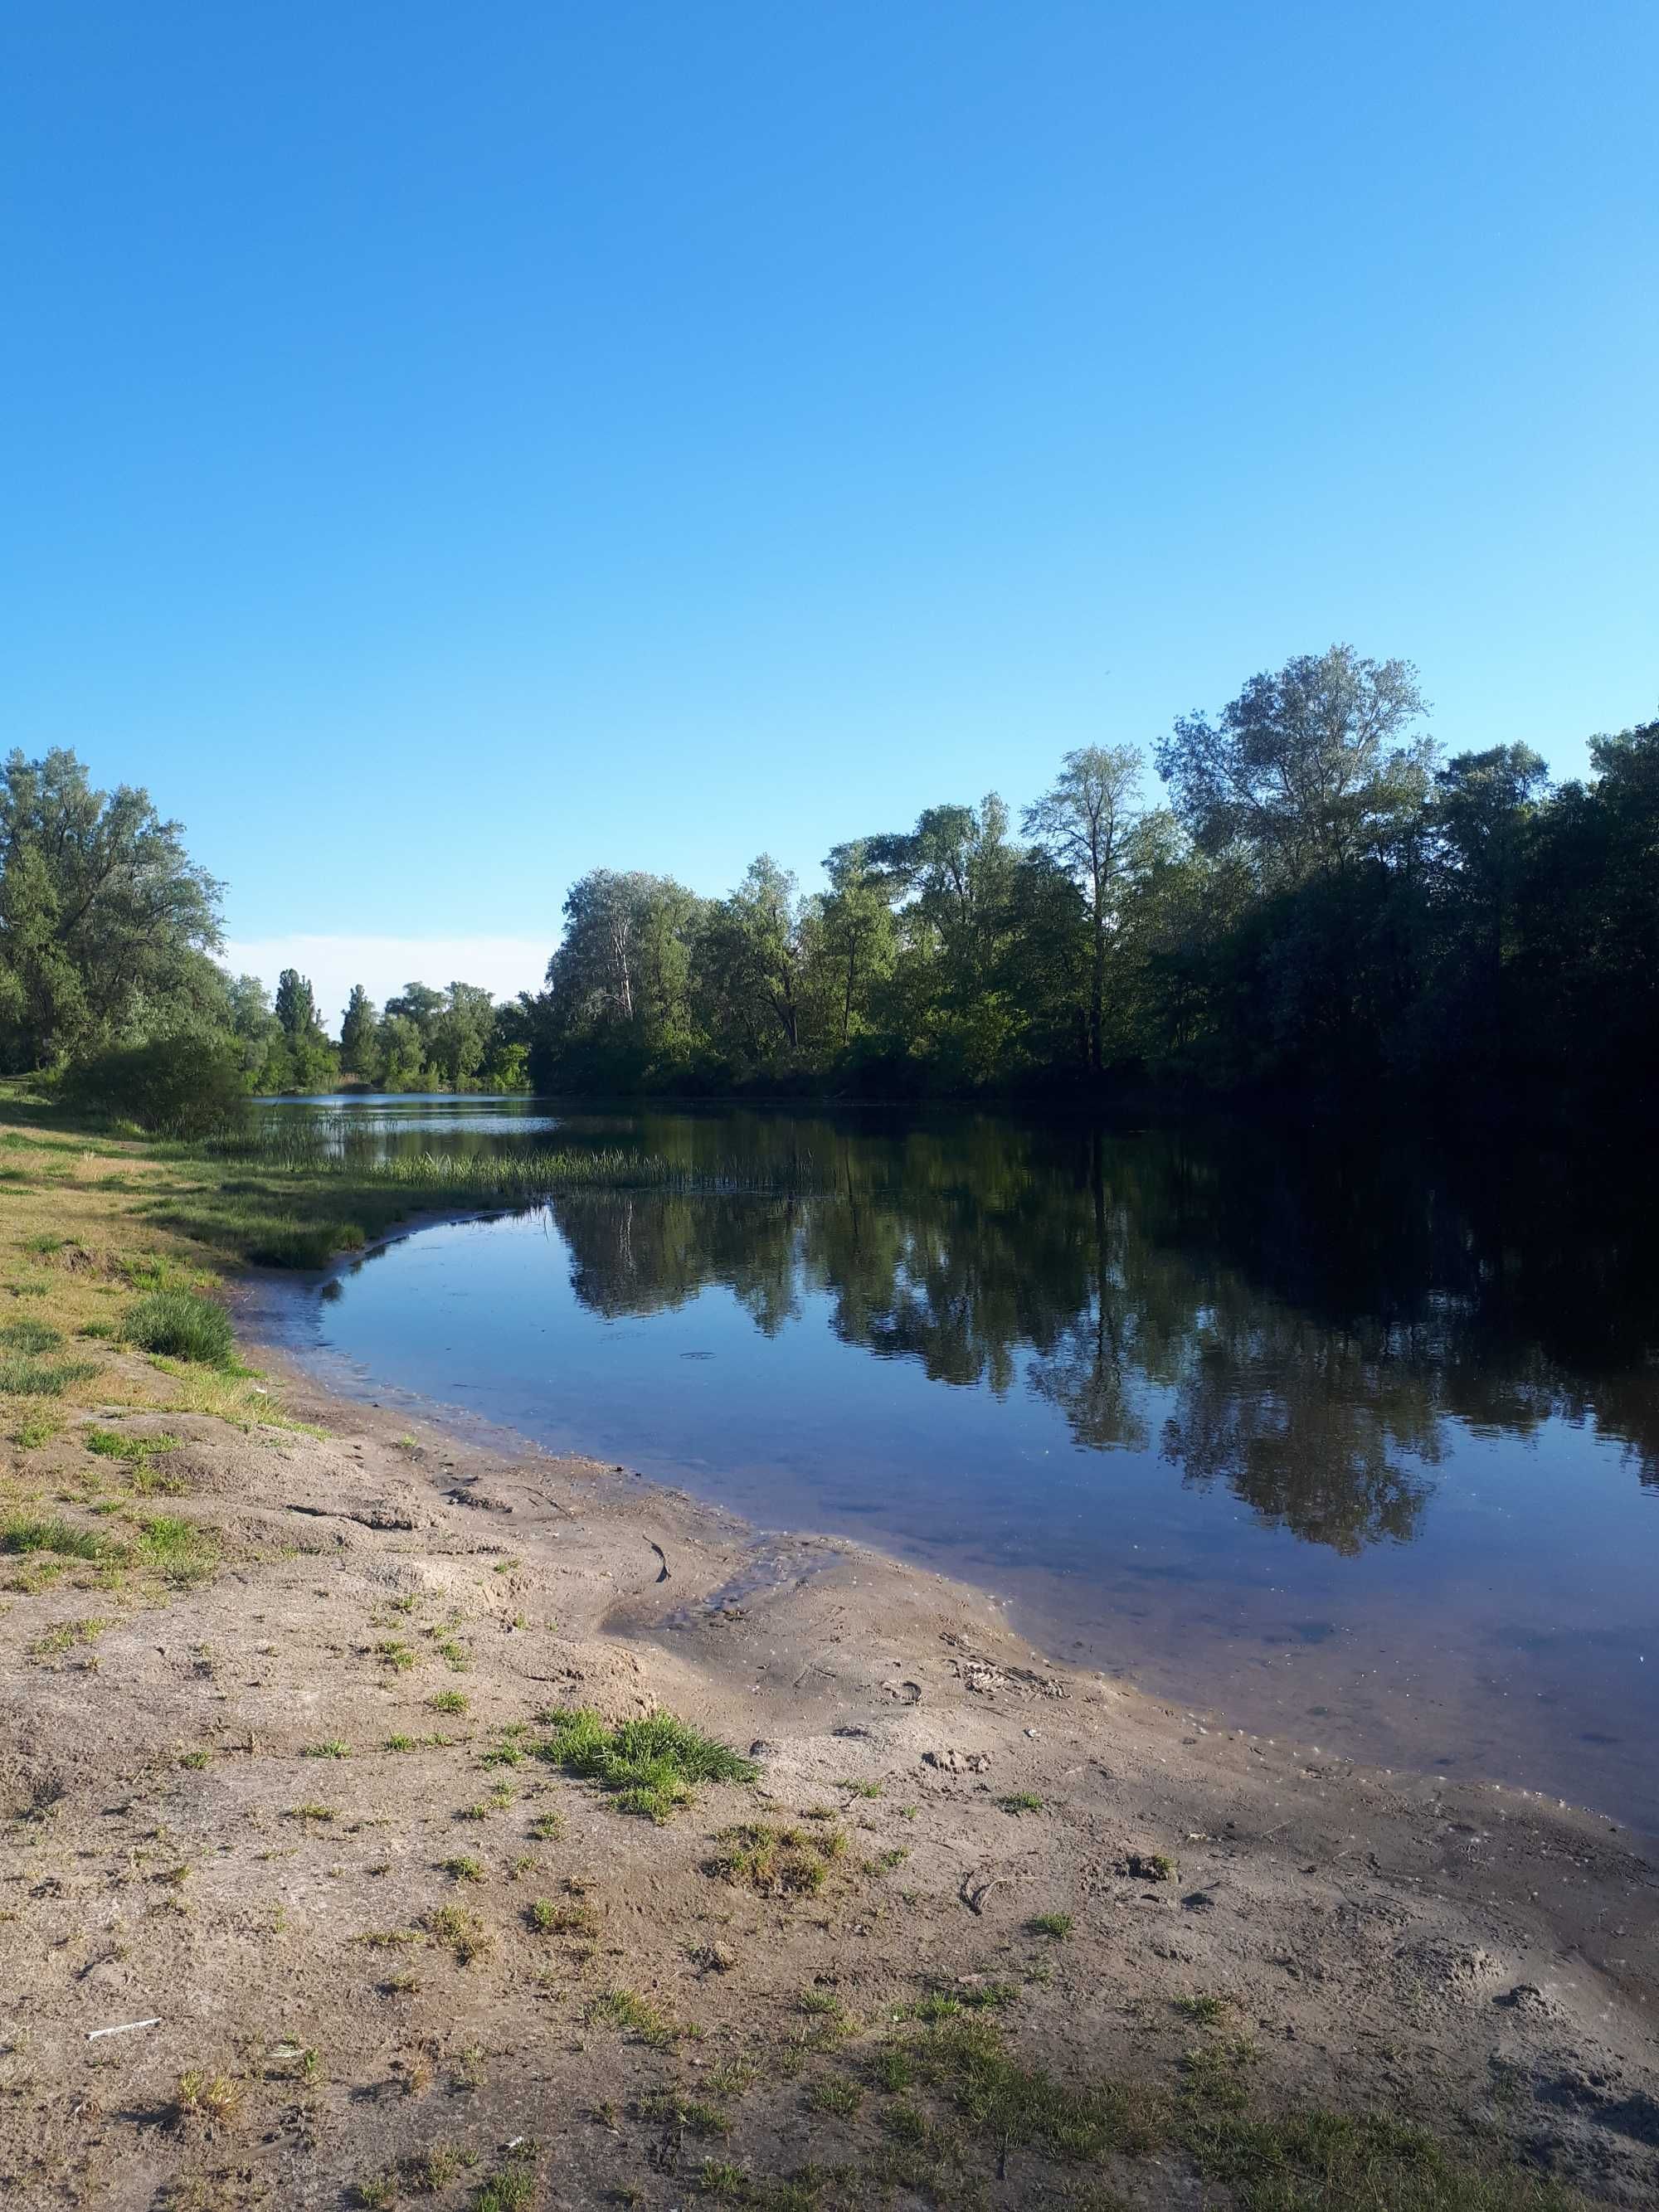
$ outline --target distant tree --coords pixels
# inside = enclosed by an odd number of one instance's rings
[[[425,1044],[429,1038],[433,1025],[445,1006],[445,994],[422,982],[412,981],[405,985],[403,993],[387,1000],[386,1013],[388,1018],[404,1018],[413,1021]]]
[[[179,823],[161,819],[145,791],[124,786],[109,793],[92,789],[84,767],[69,750],[55,750],[33,761],[14,750],[0,770],[0,1060],[15,1068],[31,1067],[99,1044],[224,1017],[223,980],[208,957],[219,945],[219,884],[186,857]]]
[[[453,1088],[463,1088],[472,1080],[483,1060],[495,1024],[495,1007],[491,994],[484,988],[457,981],[450,984],[429,1030],[428,1055],[433,1068]]]
[[[1155,748],[1158,773],[1171,787],[1176,812],[1201,850],[1213,855],[1236,848],[1246,855],[1265,890],[1291,888],[1387,850],[1405,817],[1421,811],[1427,789],[1433,750],[1426,739],[1407,740],[1407,732],[1427,709],[1413,666],[1407,661],[1364,659],[1347,645],[1336,645],[1322,654],[1298,656],[1276,672],[1254,677],[1213,723],[1201,712],[1177,719],[1172,733]]]
[[[275,1001],[275,1018],[290,1046],[309,1038],[318,1029],[314,995],[310,981],[292,967],[281,971]]]
[[[393,1091],[415,1091],[422,1087],[425,1057],[423,1039],[413,1018],[388,1012],[380,1024],[377,1040],[383,1069],[382,1080],[386,1090]]]
[[[1024,827],[1083,888],[1091,935],[1088,1035],[1090,1067],[1098,1074],[1103,1066],[1103,1004],[1109,954],[1131,873],[1132,836],[1141,769],[1139,756],[1133,748],[1085,747],[1066,754],[1059,778],[1046,793],[1024,812]]]
[[[841,1047],[847,1047],[856,1032],[866,1026],[873,988],[892,970],[896,935],[890,896],[880,872],[871,865],[866,841],[860,840],[835,848],[823,863],[831,886],[818,911],[821,956],[832,974],[832,1018]]]
[[[1462,992],[1455,1016],[1461,1030],[1470,1022],[1488,1039],[1494,1060],[1503,1057],[1506,963],[1514,948],[1515,917],[1538,795],[1547,781],[1547,763],[1522,744],[1456,755],[1437,774],[1431,815],[1440,861],[1445,874],[1443,903],[1449,910]]]
[[[380,1063],[376,1036],[379,1017],[362,985],[354,985],[343,1013],[340,1042],[340,1060],[343,1071],[371,1081],[378,1074]]]

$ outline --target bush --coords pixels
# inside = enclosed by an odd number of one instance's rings
[[[132,1122],[152,1133],[188,1139],[239,1127],[247,1115],[247,1090],[240,1054],[228,1039],[185,1033],[137,1046],[111,1048],[70,1066],[61,1081],[60,1096],[75,1109]]]
[[[183,1290],[164,1290],[153,1292],[140,1300],[127,1315],[124,1333],[127,1340],[144,1351],[220,1368],[230,1364],[233,1355],[233,1337],[230,1322],[223,1310],[209,1300]]]

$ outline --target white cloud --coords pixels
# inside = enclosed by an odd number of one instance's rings
[[[234,975],[254,974],[273,992],[283,969],[293,967],[312,980],[320,1018],[330,1034],[337,1034],[340,1017],[353,985],[361,981],[378,1007],[415,979],[441,988],[454,980],[484,986],[498,999],[511,999],[522,990],[539,989],[552,947],[552,940],[507,937],[416,938],[297,935],[255,940],[228,940],[220,963]]]

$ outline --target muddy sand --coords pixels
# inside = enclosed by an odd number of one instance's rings
[[[1659,1863],[1650,1844],[1601,1819],[1508,1790],[1365,1770],[1302,1744],[1249,1738],[1033,1651],[981,1594],[834,1540],[772,1538],[625,1473],[331,1396],[268,1352],[273,1401],[325,1434],[127,1413],[119,1433],[179,1439],[144,1468],[152,1504],[211,1533],[218,1571],[160,1594],[24,1578],[0,1600],[0,2200],[15,2206],[639,2205],[1224,2205],[1255,2202],[1242,2115],[1332,2108],[1428,2122],[1460,2156],[1504,2154],[1606,2202],[1659,2205]],[[585,1705],[612,1722],[665,1708],[753,1759],[756,1780],[708,1783],[663,1826],[538,1754],[549,1710]],[[90,1413],[33,1458],[83,1503]]]

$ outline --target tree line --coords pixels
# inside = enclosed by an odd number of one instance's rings
[[[140,1054],[152,1089],[318,1090],[345,1077],[389,1088],[523,1088],[586,1093],[1110,1096],[1140,1088],[1565,1099],[1600,1107],[1649,1098],[1659,1058],[1659,720],[1590,742],[1591,775],[1553,786],[1540,756],[1515,743],[1445,757],[1425,732],[1426,707],[1414,668],[1338,646],[1252,678],[1218,713],[1181,715],[1152,748],[1151,767],[1127,745],[1077,749],[1018,817],[996,793],[836,845],[815,893],[763,854],[726,897],[703,897],[668,875],[598,869],[571,887],[543,990],[502,1006],[479,986],[410,984],[379,1011],[356,988],[332,1040],[306,978],[287,970],[275,994],[217,966],[221,890],[142,791],[96,792],[72,752],[10,756],[0,777],[0,1063],[117,1073],[111,1055]]]
[[[763,854],[726,898],[703,899],[669,876],[599,870],[574,886],[543,994],[532,1004],[531,1075],[538,1089],[616,1091],[823,1091],[901,1097],[993,1091],[1097,1096],[1149,1082],[1212,1092],[1372,1091],[1632,1097],[1659,1070],[1659,720],[1591,742],[1592,777],[1552,787],[1540,757],[1517,744],[1443,757],[1421,727],[1427,710],[1414,668],[1337,647],[1253,678],[1218,714],[1181,716],[1152,750],[1164,801],[1147,803],[1146,763],[1133,747],[1086,747],[1067,754],[1049,787],[1015,820],[1000,796],[927,809],[911,827],[839,843],[825,858],[826,890],[803,897],[793,878]]]

